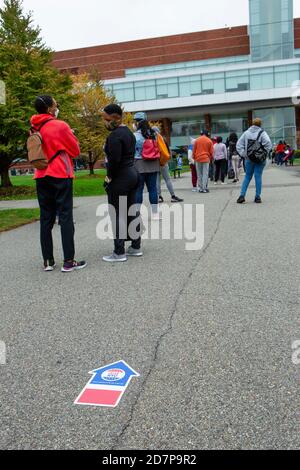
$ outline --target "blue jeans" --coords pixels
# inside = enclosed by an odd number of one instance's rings
[[[143,204],[143,197],[144,187],[146,183],[149,194],[149,200],[152,207],[153,213],[158,212],[158,199],[157,182],[158,172],[151,173],[139,173],[139,183],[138,188],[136,194],[136,204]]]
[[[256,189],[256,197],[260,197],[261,196],[262,188],[262,176],[264,169],[266,165],[266,162],[258,164],[256,163],[251,162],[250,160],[246,160],[245,164],[246,174],[242,187],[241,192],[241,196],[245,197],[250,183],[254,175],[255,179]]]

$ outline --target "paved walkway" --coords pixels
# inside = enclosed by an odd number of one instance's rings
[[[0,448],[19,449],[210,449],[299,448],[299,385],[300,367],[292,363],[292,342],[300,338],[299,296],[300,290],[300,219],[299,215],[300,179],[295,171],[273,168],[266,171],[262,206],[253,204],[254,191],[250,190],[247,205],[237,206],[238,188],[231,186],[213,188],[209,195],[192,194],[188,175],[175,183],[176,192],[188,202],[205,202],[205,248],[198,252],[186,252],[184,241],[144,241],[144,259],[130,259],[127,263],[116,266],[107,265],[99,260],[111,250],[111,241],[100,242],[96,237],[96,207],[101,197],[76,200],[76,239],[79,258],[87,258],[89,269],[64,275],[59,271],[45,274],[40,268],[38,223],[0,234],[1,258],[1,306],[0,339],[7,345],[7,365],[0,367],[0,393],[1,405]],[[140,378],[133,379],[117,409],[74,406],[73,402],[89,379],[89,371],[122,358],[140,373]],[[59,229],[55,226],[56,256],[60,260]]]

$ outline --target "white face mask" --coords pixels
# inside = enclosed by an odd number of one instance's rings
[[[58,117],[60,110],[58,109],[57,108],[54,114],[55,118],[59,118]]]
[[[134,132],[138,131],[137,130],[137,126],[134,122],[132,126]]]

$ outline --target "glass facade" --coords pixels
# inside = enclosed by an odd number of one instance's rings
[[[263,128],[266,130],[274,144],[279,142],[280,140],[284,140],[288,143],[294,146],[296,145],[296,132],[295,111],[294,107],[283,107],[285,108],[280,108],[258,109],[253,111],[253,118],[258,117],[262,119],[263,123]]]
[[[199,116],[199,118],[189,118],[187,117],[179,120],[175,120],[172,122],[171,141],[171,146],[174,150],[178,146],[189,146],[191,138],[196,138],[200,136],[201,130],[205,130],[205,121],[204,116]],[[240,136],[248,127],[247,113],[244,114],[235,114],[213,115],[211,117],[212,121],[211,132],[212,136],[222,136],[225,142],[231,132],[236,132]]]
[[[240,92],[250,90],[259,90],[279,88],[289,88],[295,80],[300,80],[300,63],[293,64],[237,70],[222,72],[209,73],[166,78],[117,83],[118,84],[105,84],[106,88],[112,92],[120,103],[152,100],[213,94]]]
[[[252,61],[264,61],[294,58],[294,32],[293,9],[293,0],[258,0],[249,0],[250,14],[250,25],[249,30],[251,50],[251,57]]]
[[[249,56],[234,56],[232,57],[227,57],[194,61],[182,62],[171,64],[162,64],[160,65],[143,67],[128,69],[125,72],[126,77],[129,76],[137,76],[151,74],[166,72],[182,70],[192,70],[196,68],[207,67],[212,67],[221,66],[239,63],[245,63],[249,62]]]

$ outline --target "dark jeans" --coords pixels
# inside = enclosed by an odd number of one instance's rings
[[[220,171],[221,173],[221,181],[224,182],[225,180],[227,164],[227,160],[225,159],[221,159],[223,160],[215,160],[215,182],[218,182],[220,175]]]
[[[125,241],[131,241],[133,249],[139,249],[141,245],[140,226],[137,222],[140,214],[136,211],[134,215],[128,216],[128,212],[131,207],[136,204],[136,195],[139,179],[138,173],[134,167],[130,167],[122,170],[119,173],[108,186],[108,203],[114,208],[115,212],[110,214],[112,222],[114,237],[114,252],[118,255],[123,255],[125,252]],[[138,235],[136,239],[132,239],[128,231],[130,225],[136,219],[136,231]],[[114,214],[116,218],[114,221]]]
[[[137,191],[136,196],[136,204],[143,204],[143,194],[145,183],[149,193],[149,197],[150,203],[152,207],[153,212],[158,212],[158,199],[157,182],[157,178],[158,172],[151,173],[139,173],[139,182]]]
[[[52,231],[56,217],[58,213],[60,223],[62,243],[64,256],[64,261],[73,260],[75,255],[74,238],[73,207],[73,180],[57,178],[47,176],[36,180],[37,193],[40,209],[40,238],[43,257],[45,261],[49,260],[53,260],[53,246]]]

